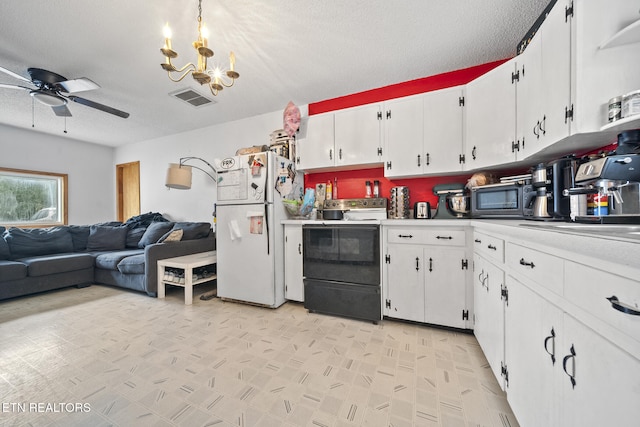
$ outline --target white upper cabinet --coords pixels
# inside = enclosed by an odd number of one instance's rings
[[[515,84],[510,84],[515,71],[515,60],[510,60],[497,67],[467,84],[465,101],[466,115],[465,170],[471,170],[513,162],[515,158],[514,146],[516,141],[515,134],[516,111],[515,106]]]
[[[323,113],[325,114],[313,115],[308,118],[306,137],[297,141],[296,168],[300,170],[307,170],[327,168],[335,166],[334,127],[334,113]]]
[[[385,102],[383,112],[385,137],[384,152],[384,174],[388,177],[420,175],[422,171],[423,141],[423,100],[421,96],[412,96]]]
[[[335,166],[358,165],[373,165],[382,161],[382,134],[381,130],[382,124],[382,104],[369,104],[364,106],[346,109],[335,112],[335,150],[336,154],[335,161]]]
[[[423,98],[424,104],[424,110],[423,173],[428,174],[459,172],[463,169],[462,155],[464,148],[464,112],[465,92],[464,85],[426,93]]]

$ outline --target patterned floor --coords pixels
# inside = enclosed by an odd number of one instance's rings
[[[209,289],[206,284],[196,287],[193,306],[185,306],[181,288],[170,288],[164,301],[138,293],[96,285],[82,289],[72,288],[0,303],[0,425],[69,426],[360,426],[480,426],[513,427],[518,425],[473,335],[388,320],[376,324],[309,313],[300,304],[290,302],[275,310],[213,299],[205,301],[196,297]]]

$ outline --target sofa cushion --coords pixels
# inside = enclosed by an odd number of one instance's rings
[[[21,258],[20,262],[26,264],[29,277],[45,276],[58,273],[62,273],[90,268],[94,266],[94,261],[91,255],[84,253],[68,253],[64,254],[56,254],[44,256]]]
[[[173,222],[152,222],[147,228],[138,245],[139,248],[143,248],[151,244],[157,243],[157,242],[162,236],[173,228],[174,224]]]
[[[73,247],[75,252],[80,252],[86,250],[88,240],[90,232],[90,226],[86,225],[82,226],[73,225],[69,226],[69,231],[72,237]]]
[[[126,250],[111,252],[107,252],[99,254],[95,257],[95,264],[96,268],[108,270],[117,270],[119,262],[127,257],[141,254],[145,255],[141,249],[132,249],[130,250]]]
[[[206,222],[176,222],[173,227],[173,230],[182,229],[184,233],[182,239],[183,240],[191,240],[203,238],[207,237],[210,234],[211,224]]]
[[[5,239],[9,246],[12,259],[16,259],[33,256],[61,253],[69,252],[73,252],[73,244],[72,237],[67,227],[61,227],[24,229],[12,227],[5,233]]]
[[[3,230],[0,230],[0,260],[6,260],[10,259],[11,254],[10,251],[9,246],[5,239],[3,235],[4,231],[4,227],[0,227]]]
[[[127,236],[126,241],[126,245],[125,243],[126,248],[137,248],[140,240],[146,231],[146,227],[137,227],[135,228],[128,228]]]
[[[27,266],[23,263],[14,261],[4,260],[0,260],[0,282],[21,279],[27,276]]]
[[[158,243],[168,242],[176,242],[182,240],[183,236],[184,233],[182,229],[178,229],[176,230],[172,230],[164,234],[158,241]]]
[[[117,264],[117,268],[121,273],[126,274],[145,274],[145,254],[143,253],[138,255],[128,256],[124,258]]]
[[[128,229],[125,227],[115,226],[117,227],[110,226],[92,225],[90,228],[90,232],[87,244],[87,251],[98,251],[121,250],[125,248],[127,233]]]

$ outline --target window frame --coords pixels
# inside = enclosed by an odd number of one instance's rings
[[[61,184],[61,195],[60,200],[62,212],[60,216],[61,221],[45,222],[21,222],[4,223],[0,222],[0,225],[7,227],[34,228],[43,228],[64,225],[68,225],[68,174],[57,173],[53,172],[41,171],[18,169],[2,167],[0,165],[0,175],[22,175],[46,178],[54,177],[60,180]]]

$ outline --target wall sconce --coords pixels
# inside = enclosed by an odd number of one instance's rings
[[[167,188],[182,189],[190,189],[192,181],[192,168],[200,170],[208,176],[216,183],[216,180],[214,176],[206,170],[196,166],[184,164],[188,161],[198,160],[206,164],[213,171],[214,175],[216,172],[212,165],[203,159],[198,157],[183,157],[185,158],[180,158],[179,163],[170,163],[168,170],[167,168],[166,180],[165,184]]]

